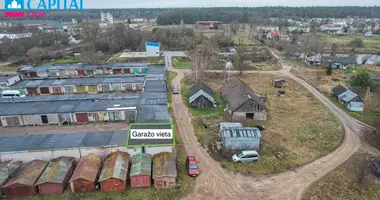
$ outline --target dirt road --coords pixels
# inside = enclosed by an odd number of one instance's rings
[[[251,71],[246,73],[260,73],[277,74],[282,76],[286,76],[293,79],[306,88],[318,99],[332,111],[340,120],[345,130],[345,138],[341,146],[333,152],[307,165],[298,168],[294,170],[270,176],[256,177],[247,177],[229,172],[220,167],[219,163],[213,160],[205,150],[198,142],[194,132],[190,117],[186,108],[180,95],[173,96],[173,110],[176,118],[180,133],[187,151],[195,154],[200,162],[201,174],[197,179],[197,183],[194,192],[185,199],[259,199],[278,200],[287,199],[291,200],[300,199],[302,193],[310,184],[319,179],[345,161],[362,146],[360,138],[360,130],[365,127],[349,116],[343,111],[337,107],[313,87],[301,79],[295,76],[290,73],[291,66],[286,65],[280,60],[283,66],[282,70],[273,72],[263,72]],[[178,72],[178,76],[173,81],[173,85],[180,87],[180,81],[184,76],[185,70],[178,70],[173,68],[169,65],[167,69]],[[219,70],[208,70],[211,72],[222,72]]]

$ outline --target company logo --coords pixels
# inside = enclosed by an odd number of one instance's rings
[[[24,17],[25,15],[29,17],[38,17],[46,15],[43,11],[44,10],[48,11],[53,10],[83,10],[83,0],[24,0],[4,0],[5,17]],[[32,10],[40,10],[38,12]]]

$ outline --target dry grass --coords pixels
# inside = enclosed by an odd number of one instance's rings
[[[345,200],[373,200],[380,199],[380,179],[375,177],[369,170],[366,170],[363,183],[358,185],[357,177],[360,167],[362,163],[369,155],[365,153],[357,153],[352,156],[343,164],[328,174],[320,180],[312,185],[311,185],[303,196],[302,200],[334,200],[338,199]]]
[[[255,163],[250,163],[236,164],[225,158],[220,160],[223,167],[233,171],[252,174],[264,174],[275,173],[290,169],[310,162],[336,149],[341,143],[343,136],[343,132],[340,124],[334,115],[322,104],[317,100],[306,89],[290,80],[284,97],[277,97],[277,89],[271,86],[271,81],[276,76],[260,74],[250,74],[242,77],[253,89],[255,92],[266,95],[268,99],[267,105],[269,112],[267,121],[262,122],[250,121],[246,122],[247,125],[264,124],[266,129],[262,134],[260,157],[259,161]],[[214,139],[217,135],[218,129],[208,129],[203,127],[199,124],[195,124],[195,128],[198,136],[205,136],[199,140]],[[217,77],[207,79],[208,84],[216,91],[223,85],[223,78]],[[285,155],[281,160],[273,156],[277,152],[283,152]]]

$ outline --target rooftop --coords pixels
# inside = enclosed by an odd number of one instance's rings
[[[130,174],[130,176],[144,175],[151,176],[151,175],[152,167],[151,169],[152,161],[152,157],[150,154],[140,153],[133,156]]]
[[[177,177],[176,158],[174,153],[165,152],[161,152],[161,153],[154,155],[153,160],[153,173],[152,178],[154,179],[167,176],[176,178]]]
[[[74,181],[79,179],[83,179],[91,182],[95,182],[100,168],[101,166],[101,157],[94,154],[88,154],[80,159],[69,181],[70,183]]]
[[[33,66],[27,65],[21,66],[20,71],[36,71],[57,70],[75,70],[82,69],[86,70],[101,69],[107,68],[112,69],[124,68],[135,67],[142,67],[149,66],[149,63],[141,62],[142,63],[138,63],[132,62],[134,63],[110,63],[99,65],[76,64],[69,64],[49,65]]]
[[[34,185],[46,167],[47,163],[46,161],[40,160],[34,160],[32,161],[27,163],[22,166],[20,170],[16,173],[14,177],[9,180],[4,186],[5,187],[10,187],[15,184]]]
[[[70,157],[58,157],[60,158],[53,159],[48,165],[44,172],[43,172],[36,185],[38,185],[46,183],[52,183],[63,184],[68,173],[74,163],[74,158]]]
[[[157,122],[169,122],[171,121],[170,118],[167,105],[141,105],[141,103],[138,107],[138,109],[136,118],[136,122],[140,122],[140,123],[144,122],[148,122],[152,123]]]
[[[114,178],[126,181],[128,172],[128,169],[130,157],[128,153],[119,151],[118,151],[110,154],[109,154],[104,162],[103,166],[98,182],[101,182],[106,180],[110,178]]]
[[[92,132],[71,133],[61,134],[45,134],[22,136],[8,136],[0,137],[0,154],[5,154],[14,152],[33,151],[45,150],[60,149],[76,148],[81,147],[88,147],[115,146],[125,146],[126,142],[126,139],[128,135],[128,131],[124,130],[125,131],[114,131]]]
[[[97,85],[101,84],[124,83],[143,83],[144,81],[144,77],[138,76],[104,76],[102,77],[83,77],[69,78],[41,79],[33,79],[23,80],[19,82],[18,82],[11,87],[16,88],[29,88],[45,86],[54,86],[75,85],[75,86],[82,85]]]
[[[230,128],[225,128],[221,130],[221,136],[224,138],[234,138],[238,137],[243,138],[259,138],[261,137],[261,133],[259,129],[255,127],[228,127]]]
[[[11,78],[15,76],[18,76],[16,75],[4,75],[0,74],[0,82],[6,82]]]
[[[21,102],[11,103],[0,103],[0,116],[22,115],[33,114],[65,113],[86,112],[105,111],[109,109],[116,108],[121,110],[125,109],[135,110],[138,104],[138,98],[131,98],[129,99],[119,99],[109,100],[105,99],[101,100],[81,100],[59,101],[49,101],[49,106],[46,106],[46,101]]]

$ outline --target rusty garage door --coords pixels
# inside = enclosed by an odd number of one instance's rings
[[[49,87],[40,87],[40,93],[43,94],[50,94]]]

